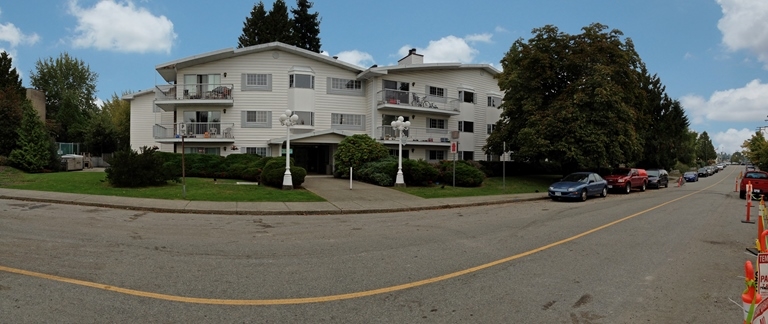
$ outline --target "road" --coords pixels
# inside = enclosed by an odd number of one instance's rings
[[[228,216],[157,213],[5,200],[0,200],[0,323],[52,322],[345,323],[729,323],[740,321],[740,309],[728,299],[738,300],[744,286],[743,263],[755,259],[742,252],[754,243],[757,227],[741,223],[745,212],[744,203],[733,190],[733,180],[740,168],[733,166],[718,174],[684,186],[590,199],[584,203],[542,201],[442,210],[380,214],[309,216]]]

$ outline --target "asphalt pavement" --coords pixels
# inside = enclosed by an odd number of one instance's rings
[[[125,209],[172,213],[192,213],[254,215],[313,215],[396,212],[454,208],[547,199],[547,193],[537,193],[502,195],[427,199],[404,193],[394,189],[346,179],[340,179],[329,176],[307,176],[302,187],[325,199],[325,202],[224,202],[173,200],[64,193],[0,188],[0,199],[8,199]]]

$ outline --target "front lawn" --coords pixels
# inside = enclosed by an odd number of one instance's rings
[[[140,188],[113,188],[105,179],[107,173],[96,171],[87,171],[44,173],[29,174],[9,167],[0,167],[0,187],[6,188],[17,189],[99,195],[177,200],[182,200],[182,183],[170,182],[164,186]],[[241,180],[218,179],[215,184],[212,179],[202,178],[186,178],[186,200],[199,201],[275,202],[306,202],[325,201],[324,199],[304,189],[284,190],[266,186],[256,185],[237,185]]]
[[[434,185],[427,187],[416,187],[394,188],[406,193],[425,198],[439,198],[495,195],[529,193],[539,192],[546,193],[550,184],[555,182],[562,176],[552,175],[535,175],[533,176],[508,176],[505,180],[501,177],[486,178],[483,182],[482,186],[473,188],[457,187],[452,187],[451,183]]]

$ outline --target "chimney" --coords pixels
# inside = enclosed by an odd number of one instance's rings
[[[338,56],[333,56],[333,59],[338,59]]]
[[[417,49],[413,48],[408,51],[408,55],[400,60],[398,61],[398,65],[408,65],[419,64],[423,64],[423,55],[415,53]]]

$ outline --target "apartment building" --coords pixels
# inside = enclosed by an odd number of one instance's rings
[[[343,137],[355,134],[367,134],[388,147],[393,155],[398,155],[398,135],[389,124],[399,116],[411,122],[411,128],[405,132],[403,158],[433,161],[455,158],[450,152],[451,142],[458,142],[456,159],[485,160],[487,155],[481,150],[500,115],[499,105],[503,96],[494,77],[500,72],[486,64],[424,63],[422,55],[413,50],[396,65],[379,67],[375,65],[366,69],[340,61],[335,58],[276,42],[243,48],[214,51],[158,65],[156,69],[165,82],[150,89],[123,96],[131,105],[131,145],[134,150],[142,146],[158,146],[161,151],[225,155],[247,153],[274,156],[284,155],[287,131],[278,118],[287,108],[299,117],[298,124],[290,128],[291,156],[310,173],[331,174],[333,169],[333,155]]]

